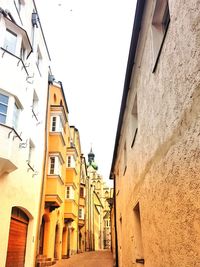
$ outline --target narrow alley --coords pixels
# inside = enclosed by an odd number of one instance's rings
[[[113,267],[113,261],[112,254],[110,251],[106,250],[104,251],[97,251],[87,252],[75,255],[72,258],[66,259],[61,260],[54,265],[52,266],[57,267],[106,267]]]

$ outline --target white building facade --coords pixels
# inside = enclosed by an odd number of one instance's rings
[[[45,148],[45,135],[46,105],[48,94],[48,78],[50,57],[39,20],[37,10],[34,1],[30,0],[1,0],[0,3],[0,111],[0,187],[1,191],[0,200],[3,204],[1,208],[1,214],[2,218],[1,223],[0,248],[0,266],[23,266],[30,267],[34,266],[38,239],[38,219],[40,207],[41,189],[43,181],[43,171]]]

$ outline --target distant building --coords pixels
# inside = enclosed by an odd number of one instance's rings
[[[159,267],[200,266],[200,260],[199,245],[200,241],[199,228],[200,217],[199,213],[200,205],[199,199],[200,187],[199,177],[200,163],[199,157],[200,101],[200,78],[199,63],[200,55],[199,51],[200,43],[199,32],[200,26],[199,13],[200,5],[199,1],[138,0],[137,4],[126,73],[122,100],[111,170],[111,176],[115,181],[116,218],[118,249],[118,267],[134,266]]]
[[[47,89],[50,58],[34,1],[22,1],[2,0],[0,3],[0,116],[0,185],[1,216],[0,255],[0,266],[20,266],[31,267],[35,266],[36,247],[38,238],[38,220],[39,208],[41,197],[41,187],[43,176],[43,169],[45,154],[45,145],[44,138],[46,114],[46,107],[48,90]]]
[[[97,232],[93,233],[91,233],[95,236],[95,240],[98,239],[98,242],[97,241],[93,242],[96,244],[95,249],[94,247],[92,248],[96,250],[103,249],[110,249],[111,247],[111,242],[110,221],[110,210],[109,205],[107,201],[108,198],[111,197],[111,188],[107,187],[104,181],[102,176],[98,173],[98,166],[95,162],[95,155],[91,149],[90,153],[88,155],[88,164],[87,171],[89,178],[90,188],[91,192],[90,195],[95,197],[96,201],[97,199],[99,200],[99,204],[97,204],[93,203],[98,211],[99,211],[99,231],[98,235]]]

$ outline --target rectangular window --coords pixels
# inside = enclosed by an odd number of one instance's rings
[[[17,129],[18,122],[20,109],[19,108],[15,102],[14,106],[13,113],[12,125],[14,129]]]
[[[80,187],[80,197],[84,198],[84,188],[82,187]]]
[[[0,93],[0,123],[1,123],[5,124],[6,122],[7,113],[8,107],[8,103],[9,97]]]
[[[58,156],[51,156],[49,159],[49,174],[53,175],[57,175],[61,176],[61,164]]]
[[[8,29],[6,29],[6,33],[4,43],[3,48],[10,52],[10,53],[15,54],[16,50],[17,40],[17,34],[16,34]]]
[[[38,119],[38,104],[39,100],[37,95],[35,91],[34,91],[33,95],[32,106],[32,113],[33,113],[32,117],[34,117],[37,121]]]
[[[26,58],[26,49],[22,41],[20,52],[20,57],[24,62]]]
[[[71,156],[67,156],[67,167],[70,168],[75,168],[76,163],[75,162],[74,156],[70,155]]]
[[[67,167],[71,167],[71,156],[68,156],[67,159]]]
[[[157,0],[156,3],[154,12],[153,16],[152,25],[153,48],[154,59],[154,63],[153,72],[155,71],[161,52],[165,38],[170,21],[170,15],[169,11],[168,0]]]
[[[74,190],[72,186],[67,186],[66,189],[66,193],[65,198],[68,199],[72,199],[73,201],[74,197]]]
[[[126,143],[125,141],[124,148],[124,152],[123,150],[124,158],[124,168],[123,177],[125,175],[127,167],[127,152]]]
[[[63,132],[63,127],[60,116],[51,116],[51,132]]]
[[[34,154],[35,146],[32,141],[33,140],[29,140],[29,149],[28,160],[28,164],[32,166],[33,168],[34,164]]]
[[[79,219],[85,220],[84,219],[84,209],[83,208],[79,208]]]
[[[39,47],[38,47],[37,51],[36,62],[37,67],[40,75],[41,75],[41,71],[42,57]]]
[[[133,220],[134,218],[133,224],[135,232],[134,234],[135,246],[137,258],[136,259],[136,263],[140,263],[144,262],[143,253],[143,248],[142,235],[141,222],[140,207],[138,202],[137,204],[133,210],[134,214],[132,215],[134,215]]]
[[[137,94],[136,94],[133,106],[132,113],[132,131],[133,137],[132,141],[131,148],[133,147],[135,142],[138,129],[138,116],[137,101]]]

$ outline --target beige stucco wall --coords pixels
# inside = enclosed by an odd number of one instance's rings
[[[199,15],[200,1],[177,1],[169,1],[169,6],[171,19],[168,31],[157,67],[156,72],[152,74],[153,64],[151,22],[155,1],[148,1],[145,11],[145,16],[143,21],[139,44],[136,56],[136,62],[127,104],[118,151],[118,157],[115,163],[116,185],[118,245],[119,249],[119,266],[127,267],[132,266],[142,266],[135,263],[135,258],[144,257],[145,261],[145,267],[159,267],[200,266],[199,246],[200,242],[200,218],[199,211],[200,207],[199,194],[200,189],[199,176],[200,165],[199,158],[200,92],[199,52],[200,42],[199,34],[200,26]],[[138,101],[138,132],[134,146],[130,148],[133,138],[131,113],[136,90]],[[138,247],[138,236],[133,209],[139,201],[140,211],[143,253],[137,253]],[[124,176],[123,150],[125,141],[127,149],[127,169]]]

